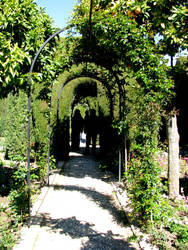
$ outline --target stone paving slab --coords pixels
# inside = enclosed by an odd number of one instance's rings
[[[128,238],[133,235],[131,227],[123,225],[122,218],[122,214],[115,201],[113,194],[113,186],[108,182],[104,181],[105,174],[97,168],[97,163],[93,158],[73,153],[70,153],[70,159],[64,164],[63,173],[60,174],[60,170],[56,171],[50,178],[50,183],[49,187],[44,187],[36,202],[33,207],[31,215],[31,226],[22,229],[20,242],[14,248],[14,250],[52,250],[73,250],[84,249],[107,250],[111,250],[140,249],[136,243],[129,243]]]

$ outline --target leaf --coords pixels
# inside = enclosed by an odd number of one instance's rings
[[[15,77],[16,73],[15,70],[14,72],[12,67],[9,67],[9,72],[11,73],[12,77]]]
[[[31,64],[32,60],[31,62],[31,58],[32,57],[28,56],[26,58],[29,64]]]
[[[10,78],[8,75],[5,79],[5,81],[8,85],[9,84]]]

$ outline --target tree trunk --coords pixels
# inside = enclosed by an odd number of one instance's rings
[[[168,172],[169,190],[169,194],[170,198],[174,198],[179,196],[179,137],[177,125],[177,119],[176,115],[171,115],[168,120]]]

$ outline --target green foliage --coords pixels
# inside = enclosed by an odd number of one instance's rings
[[[0,42],[0,66],[0,81],[1,85],[0,90],[0,97],[5,96],[11,91],[16,91],[20,88],[26,88],[26,84],[28,79],[27,75],[33,57],[39,48],[46,39],[55,31],[52,25],[52,21],[46,13],[40,8],[35,4],[33,0],[23,0],[17,1],[7,0],[9,1],[2,0],[0,7],[0,24],[1,28],[0,37],[1,37]],[[40,66],[46,71],[45,67],[46,63],[50,58],[53,53],[53,46],[55,45],[54,40],[49,43],[45,49],[45,53],[41,55],[37,63],[38,66]],[[43,79],[46,79],[46,72],[43,77]]]
[[[171,248],[182,250],[187,249],[188,245],[188,226],[186,225],[180,224],[176,222],[172,221],[169,221],[167,226],[161,230],[158,229],[153,227],[150,233],[151,233],[153,240],[152,242],[161,249],[173,249]]]
[[[158,230],[158,227],[157,229],[153,229],[152,232],[153,244],[157,245],[160,249],[166,249],[164,250],[168,249],[167,245],[166,244],[167,240],[167,236],[162,231]]]
[[[134,81],[127,84],[125,88],[127,93],[126,97],[125,104],[127,108],[125,113],[128,132],[128,136],[131,141],[131,149],[137,151],[143,147],[147,147],[149,150],[156,149],[158,144],[158,137],[160,125],[161,125],[162,105],[160,101],[159,93],[151,91],[146,94],[139,84],[135,81]]]
[[[5,147],[6,153],[8,157],[14,160],[21,161],[25,161],[26,157],[27,145],[27,96],[23,91],[19,91],[19,94],[11,95],[10,93],[7,99],[8,106],[7,111],[5,118],[5,126],[3,135],[5,138]],[[47,152],[48,148],[48,112],[49,114],[48,106],[45,100],[41,100],[37,98],[39,91],[36,91],[33,95],[33,100],[32,107],[33,109],[31,115],[31,123],[30,127],[31,131],[31,156],[32,160],[37,159],[37,154]]]
[[[15,243],[15,237],[12,232],[13,232],[13,230],[9,228],[7,228],[7,225],[0,228],[0,249],[5,250],[9,250],[9,249],[11,250],[13,247]]]
[[[147,94],[138,82],[133,79],[127,82],[126,91],[126,98],[125,102],[126,106],[126,110],[124,116],[126,120],[120,122],[119,126],[121,130],[125,131],[127,136],[130,141],[130,149],[132,158],[128,166],[128,170],[125,175],[128,184],[131,200],[136,216],[140,216],[144,222],[154,223],[153,222],[163,223],[167,218],[170,211],[168,205],[161,196],[164,190],[163,186],[160,179],[160,168],[154,157],[156,150],[157,152],[159,130],[161,123],[161,105],[159,94],[158,92],[151,91]]]
[[[9,195],[9,205],[13,212],[19,215],[23,218],[27,215],[28,211],[28,190],[26,182],[27,171],[25,167],[21,165],[22,166],[19,166],[17,170],[14,172],[12,185],[12,189]]]
[[[0,249],[12,249],[15,243],[19,236],[18,230],[19,230],[22,224],[20,216],[15,214],[7,205],[0,204]]]
[[[48,125],[50,117],[50,115],[48,99],[44,97],[41,98],[40,93],[41,95],[41,90],[43,90],[43,86],[39,85],[35,85],[34,92],[33,90],[32,115],[32,123],[33,129],[34,143],[32,148],[34,149],[35,153],[41,153],[42,154],[48,150]]]
[[[23,91],[19,91],[19,93],[14,95],[10,94],[8,96],[7,101],[8,105],[7,112],[5,118],[5,126],[3,135],[5,138],[5,142],[4,142],[6,154],[8,158],[19,161],[25,161],[26,157],[27,147],[27,96]],[[36,134],[38,128],[35,128],[31,122],[31,155],[33,159],[35,157],[34,152],[34,147],[36,142],[38,142],[37,138]],[[42,120],[40,116],[38,116],[38,122],[39,120],[42,124]],[[46,141],[42,142],[46,145]],[[39,143],[43,144],[42,143],[40,140]],[[40,108],[39,111],[40,113]]]
[[[106,92],[110,92],[109,88],[103,84],[105,82],[107,86],[107,80],[105,77],[105,71],[102,76],[101,70],[97,70],[95,66],[88,64],[86,70],[85,66],[80,64],[79,66],[73,66],[69,71],[65,71],[64,73],[59,75],[58,79],[54,83],[52,94],[52,110],[53,116],[52,120],[55,121],[56,114],[57,110],[57,100],[58,92],[63,85],[66,84],[61,93],[59,105],[59,116],[62,120],[64,116],[70,117],[72,112],[71,108],[73,104],[77,105],[78,103],[86,105],[91,108],[96,108],[99,104],[104,114],[107,115],[109,114],[109,96]],[[85,96],[88,91],[88,84],[93,84],[94,82],[97,86],[97,94],[96,98],[89,96]],[[78,94],[78,90],[81,85],[82,87],[82,92]]]
[[[11,208],[16,214],[21,215],[21,218],[24,219],[28,214],[28,191],[26,186],[23,188],[21,188],[21,187],[16,190],[11,191],[10,195],[9,196],[9,203]]]
[[[16,189],[20,187],[22,188],[25,187],[26,183],[27,169],[26,170],[25,166],[21,165],[19,165],[17,170],[14,173],[13,178],[14,180],[13,185],[13,189]]]
[[[128,172],[126,173],[131,200],[136,213],[139,216],[145,221],[161,220],[163,216],[160,212],[160,195],[162,191],[162,185],[160,182],[159,172],[159,168],[157,167],[155,162],[154,162],[150,155],[145,155],[141,158],[137,159],[132,159],[129,166]]]
[[[2,136],[5,128],[5,124],[7,109],[7,105],[8,107],[7,103],[7,99],[1,99],[0,102],[0,137]]]
[[[184,225],[176,223],[177,222],[172,221],[169,226],[169,231],[172,233],[176,234],[177,238],[177,240],[175,246],[178,249],[186,249],[188,246],[188,225]]]
[[[9,195],[9,205],[11,209],[16,216],[20,216],[21,220],[25,219],[28,215],[28,208],[29,192],[27,184],[27,170],[25,166],[23,165],[18,164],[14,173],[12,177],[11,187],[11,191]],[[37,166],[31,166],[30,176],[31,184],[36,182],[35,181],[39,182],[42,187],[45,183],[46,185],[47,171],[47,158],[46,154],[40,154],[38,157]],[[54,168],[54,163],[53,156],[50,160],[50,166]],[[33,191],[31,186],[31,195],[32,195],[34,191]]]
[[[75,22],[79,32],[83,34],[83,38],[80,43],[85,45],[90,35],[92,35],[91,44],[89,49],[84,51],[83,52],[88,60],[92,60],[95,62],[97,57],[97,64],[99,64],[99,58],[102,65],[109,67],[109,61],[108,54],[111,58],[113,65],[117,63],[118,57],[122,61],[134,71],[136,80],[140,82],[145,89],[161,89],[162,92],[167,90],[172,85],[165,75],[165,69],[164,65],[160,64],[161,59],[159,55],[156,53],[154,44],[152,39],[148,39],[148,31],[144,24],[143,26],[137,25],[136,21],[125,14],[126,9],[124,1],[120,1],[120,4],[116,4],[115,8],[108,8],[105,10],[94,12],[92,18],[92,34],[90,34],[89,23],[85,19],[87,18],[80,18],[79,11],[82,7],[82,3],[77,9],[78,13],[75,11],[73,18],[73,23]],[[90,52],[90,49],[95,50],[95,54],[92,56],[86,54]],[[102,14],[106,18],[101,19]],[[103,50],[105,54],[101,53],[101,49]],[[115,16],[111,14],[115,12]]]
[[[38,156],[37,160],[37,164],[39,168],[39,170],[38,174],[41,185],[42,186],[46,183],[47,171],[48,170],[47,167],[47,153],[43,153],[42,155],[41,152]],[[50,161],[50,166],[54,165],[53,164],[53,158],[51,158]]]
[[[19,95],[11,95],[11,93],[8,97],[8,107],[6,116],[5,127],[4,135],[5,139],[5,148],[7,152],[9,158],[14,157],[20,156],[24,157],[26,155],[27,137],[27,125],[26,121],[27,117],[27,105],[26,107],[27,101],[27,99],[26,94],[20,91]]]
[[[133,235],[129,237],[128,240],[130,242],[138,242],[138,236],[134,235]]]

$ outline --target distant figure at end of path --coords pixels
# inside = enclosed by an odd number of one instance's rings
[[[71,128],[72,126],[71,141],[72,141],[71,146],[72,150],[76,150],[75,151],[79,150],[80,142],[80,134],[83,130],[83,119],[81,115],[79,110],[76,110],[73,117],[72,118],[72,124]]]
[[[86,111],[86,113],[84,121],[84,131],[86,134],[86,149],[85,151],[88,155],[89,151],[89,147],[92,141],[92,153],[96,154],[95,153],[96,147],[96,142],[98,127],[98,120],[96,114],[96,112],[93,108],[90,112],[90,116],[88,111]]]

